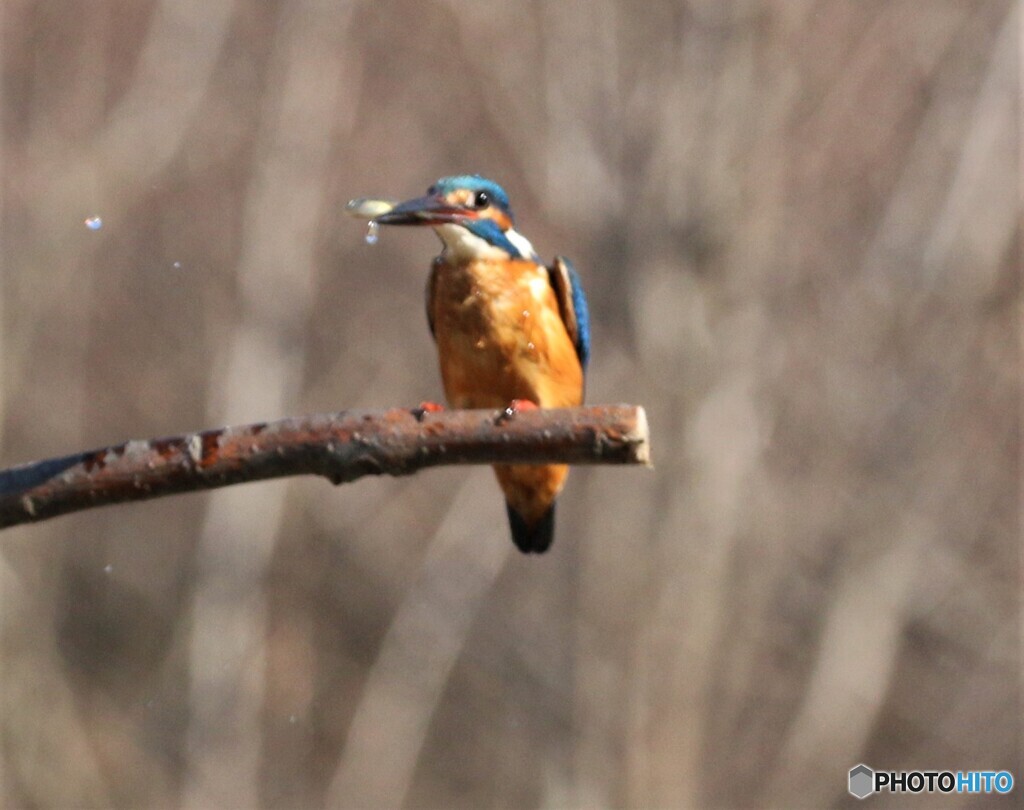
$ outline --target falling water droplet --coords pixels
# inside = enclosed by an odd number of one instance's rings
[[[111,564],[107,564],[104,568],[104,572],[108,574],[112,573],[113,571],[113,565]]]
[[[379,225],[376,220],[370,220],[367,225],[367,228],[365,236],[365,240],[367,244],[373,245],[377,243],[379,238]]]
[[[101,217],[97,216],[90,216],[84,220],[84,223],[87,228],[91,230],[96,231],[102,228],[103,223]]]
[[[172,265],[174,269],[181,269],[183,264],[179,261],[175,261]]]

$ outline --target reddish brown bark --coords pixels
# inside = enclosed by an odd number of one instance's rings
[[[0,528],[40,520],[88,508],[289,475],[318,474],[338,485],[368,475],[407,475],[428,467],[449,464],[527,463],[614,464],[649,464],[648,428],[643,408],[623,405],[515,412],[511,417],[496,411],[439,411],[397,408],[385,411],[347,411],[224,428],[162,439],[134,441],[61,458],[39,461],[0,471]]]

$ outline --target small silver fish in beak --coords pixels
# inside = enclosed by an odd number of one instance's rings
[[[379,225],[376,218],[389,213],[396,207],[397,203],[393,201],[364,198],[357,198],[349,201],[346,207],[346,213],[353,217],[368,220],[365,241],[373,246],[379,240]]]
[[[393,201],[367,198],[356,198],[348,202],[345,209],[347,214],[356,218],[372,220],[383,215],[388,213],[396,207],[397,203]]]

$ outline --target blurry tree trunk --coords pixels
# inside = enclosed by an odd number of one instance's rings
[[[242,310],[228,344],[215,360],[210,415],[223,422],[268,418],[286,412],[299,386],[305,363],[301,339],[316,285],[313,235],[324,214],[326,163],[340,100],[353,89],[345,83],[343,49],[346,27],[338,24],[334,2],[306,0],[282,7],[271,59],[274,82],[268,89],[254,159],[256,168],[244,213],[243,254],[237,268]],[[257,807],[260,803],[260,768],[266,659],[267,610],[264,583],[267,564],[279,530],[288,486],[252,486],[219,491],[210,500],[201,535],[192,628],[190,676],[191,706],[184,806],[198,809],[215,806]]]
[[[2,204],[4,188],[32,189],[32,195],[19,195],[19,214],[38,232],[24,242],[36,250],[22,253],[5,232],[0,257],[0,327],[3,335],[1,388],[11,379],[32,379],[32,392],[11,409],[7,390],[0,390],[0,415],[39,448],[81,442],[85,428],[88,358],[93,312],[93,275],[87,270],[103,232],[91,233],[81,223],[85,217],[98,216],[108,225],[121,221],[178,149],[205,90],[226,31],[231,2],[161,2],[147,32],[144,53],[123,102],[108,118],[103,114],[108,75],[107,50],[115,34],[104,14],[63,15],[46,34],[59,35],[62,29],[75,29],[62,64],[40,63],[29,120],[16,123],[30,135],[16,150],[8,145],[0,128],[0,217],[11,211]],[[155,794],[167,789],[161,771],[136,757],[109,757],[123,740],[114,730],[98,743],[91,733],[91,706],[78,703],[59,651],[57,633],[65,617],[52,595],[60,590],[65,568],[73,568],[79,550],[70,546],[55,559],[46,555],[20,559],[17,577],[33,587],[11,589],[12,578],[4,576],[0,584],[4,604],[2,638],[3,721],[8,795],[40,805],[110,804],[115,793],[106,773],[136,764],[136,775]],[[5,25],[47,13],[32,4],[0,4],[0,36],[13,37]],[[57,75],[70,64],[78,65],[71,94],[45,82],[46,71]],[[41,336],[64,330],[76,336],[55,353]],[[37,529],[36,542],[44,545],[65,535],[58,526]],[[48,267],[53,285],[39,291],[31,276],[39,267]],[[0,81],[0,112],[11,109],[2,93],[6,77]],[[76,248],[69,252],[65,235],[78,235]],[[37,756],[40,749],[51,752],[44,765]]]
[[[432,540],[416,582],[408,590],[391,621],[363,687],[348,732],[339,765],[328,787],[326,807],[404,807],[431,720],[479,609],[513,548],[510,543],[482,545],[470,505],[495,494],[492,482],[479,474],[462,486]],[[453,568],[460,572],[456,583],[451,576]]]

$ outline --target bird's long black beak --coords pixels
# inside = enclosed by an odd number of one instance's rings
[[[456,223],[467,218],[469,214],[465,208],[453,205],[440,196],[428,195],[403,202],[387,213],[375,218],[377,223],[387,225],[435,225],[449,223]]]

